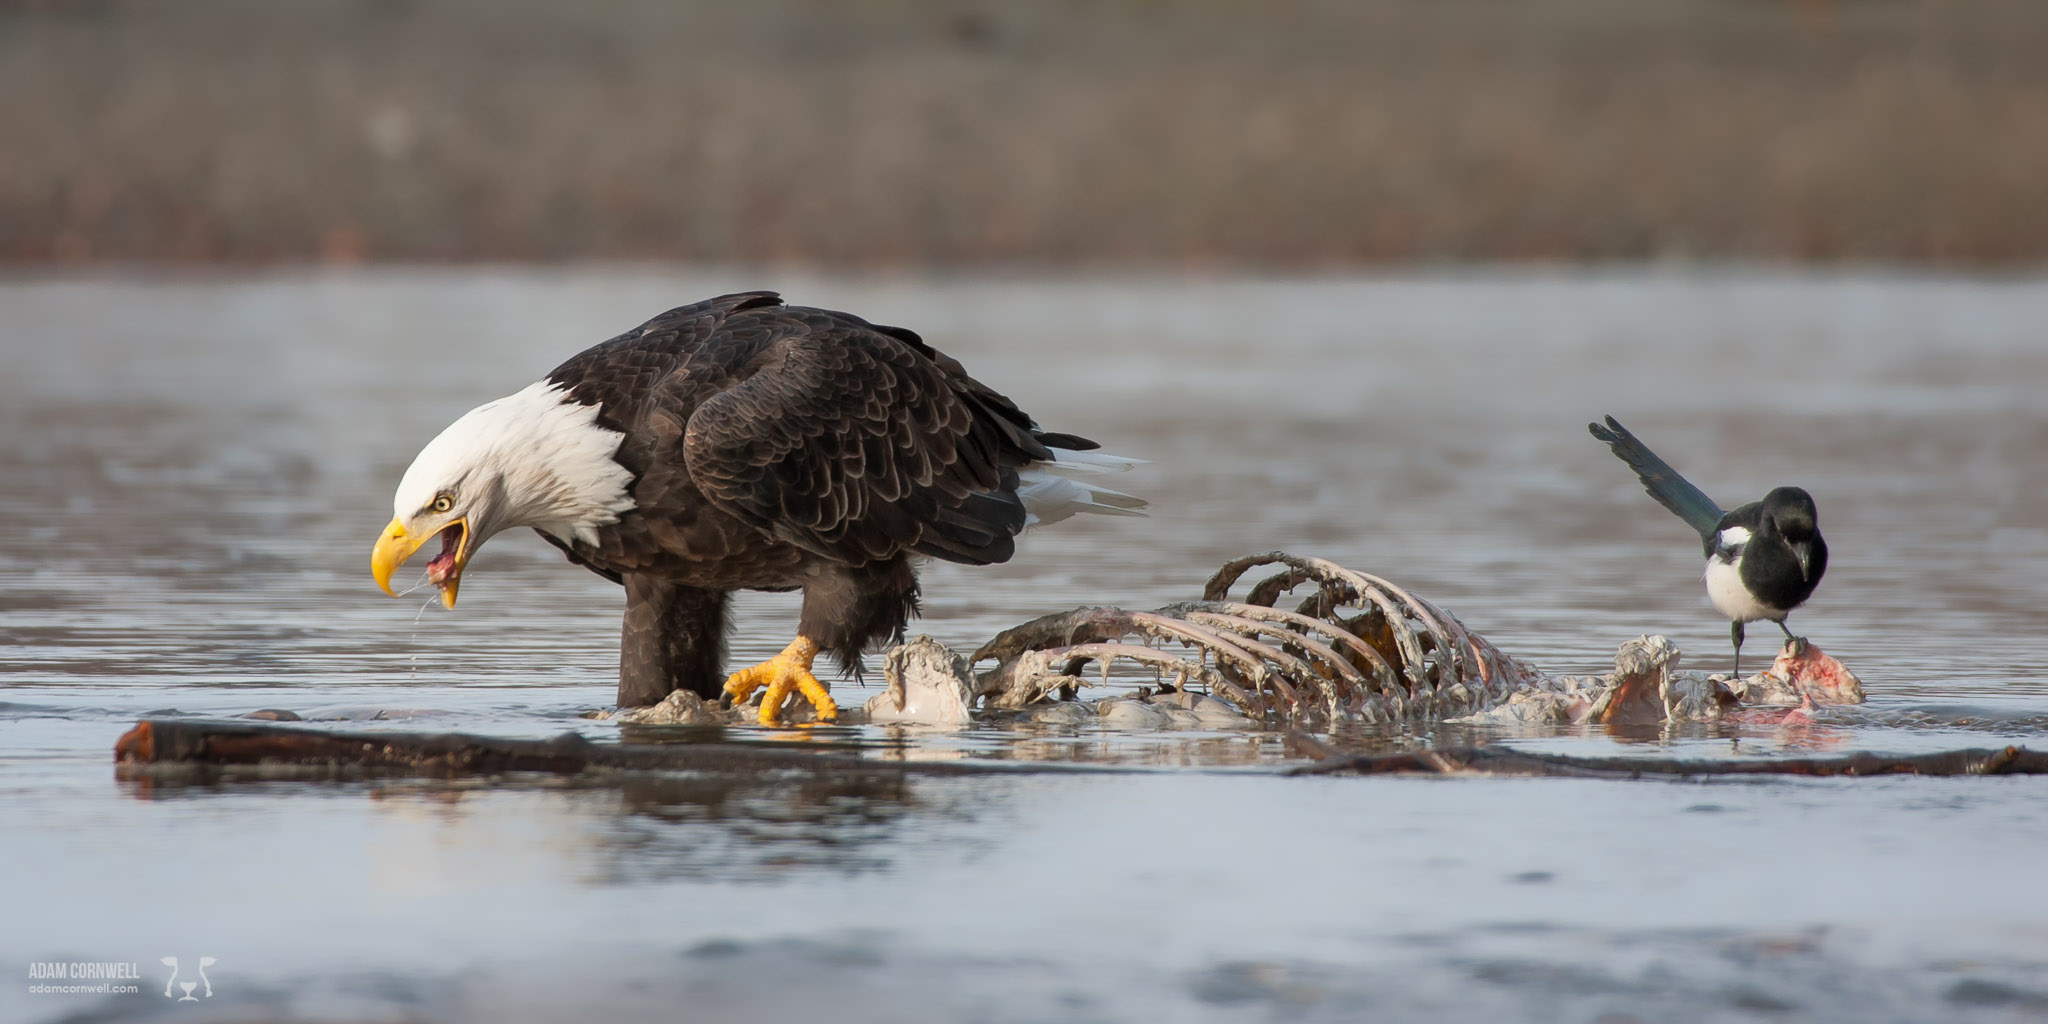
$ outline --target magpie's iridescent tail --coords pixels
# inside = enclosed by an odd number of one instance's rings
[[[1710,554],[1718,526],[1725,513],[1710,498],[1644,445],[1612,416],[1606,416],[1605,425],[1589,423],[1589,431],[1595,438],[1608,444],[1613,452],[1635,471],[1649,495],[1683,520],[1700,534]]]

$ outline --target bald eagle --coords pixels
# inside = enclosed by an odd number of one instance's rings
[[[871,324],[847,313],[785,305],[772,291],[731,294],[673,309],[560,365],[542,380],[465,414],[422,449],[395,490],[394,517],[373,548],[373,577],[388,594],[393,572],[432,538],[441,542],[426,574],[452,608],[465,566],[485,540],[510,527],[530,527],[580,565],[625,586],[618,704],[655,704],[677,688],[741,703],[766,686],[758,718],[773,725],[793,691],[809,700],[821,721],[836,718],[837,706],[811,669],[821,649],[857,673],[861,649],[879,638],[898,638],[919,604],[914,555],[973,565],[1005,562],[1024,527],[1084,512],[1139,516],[1143,500],[1062,474],[1124,468],[1136,461],[1101,453],[1089,439],[1043,431],[1018,407],[908,330]],[[780,655],[726,677],[722,672],[729,592],[740,589],[804,591],[796,638]]]

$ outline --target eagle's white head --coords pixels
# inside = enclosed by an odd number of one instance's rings
[[[430,539],[441,538],[441,550],[426,567],[446,606],[454,606],[463,567],[489,537],[511,527],[533,527],[566,542],[598,543],[597,528],[613,523],[634,505],[630,492],[632,474],[614,459],[624,435],[597,424],[598,406],[578,403],[562,387],[543,381],[469,411],[425,446],[405,473],[394,496],[394,517],[373,549],[372,571],[380,587],[391,594],[390,575]]]

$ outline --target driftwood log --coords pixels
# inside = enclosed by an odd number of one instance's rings
[[[115,745],[116,761],[129,766],[228,766],[311,770],[340,776],[385,773],[453,777],[525,772],[572,774],[588,771],[849,771],[936,775],[1067,772],[1110,773],[1137,770],[1097,765],[891,761],[827,750],[812,752],[737,743],[595,743],[573,733],[542,741],[448,733],[337,731],[238,721],[152,719],[140,722]],[[1588,757],[1527,753],[1499,747],[1451,748],[1365,756],[1331,756],[1326,744],[1296,733],[1295,748],[1321,760],[1283,772],[1287,775],[1426,773],[1629,778],[1752,775],[1826,776],[2048,774],[2048,754],[2012,747],[1910,755],[1855,754],[1826,758],[1772,758],[1694,761],[1643,757]]]
[[[847,753],[842,746],[800,751],[787,745],[705,742],[669,743],[597,743],[570,732],[545,741],[464,734],[329,730],[254,722],[195,719],[144,719],[120,738],[115,747],[116,762],[127,766],[235,766],[306,770],[337,775],[382,773],[455,777],[521,772],[571,774],[597,770],[675,772],[681,771],[874,770],[936,775],[1031,771],[1050,772],[1072,769],[1057,764],[965,765],[955,762],[893,761]]]

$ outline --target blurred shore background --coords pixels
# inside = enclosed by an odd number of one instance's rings
[[[2048,255],[2048,4],[2038,0],[1090,0],[756,0],[746,3],[495,0],[0,0],[0,262],[15,264],[650,260],[859,268],[1080,266],[1308,270],[1409,264],[1687,261],[1913,265],[1979,270],[2038,266]]]

